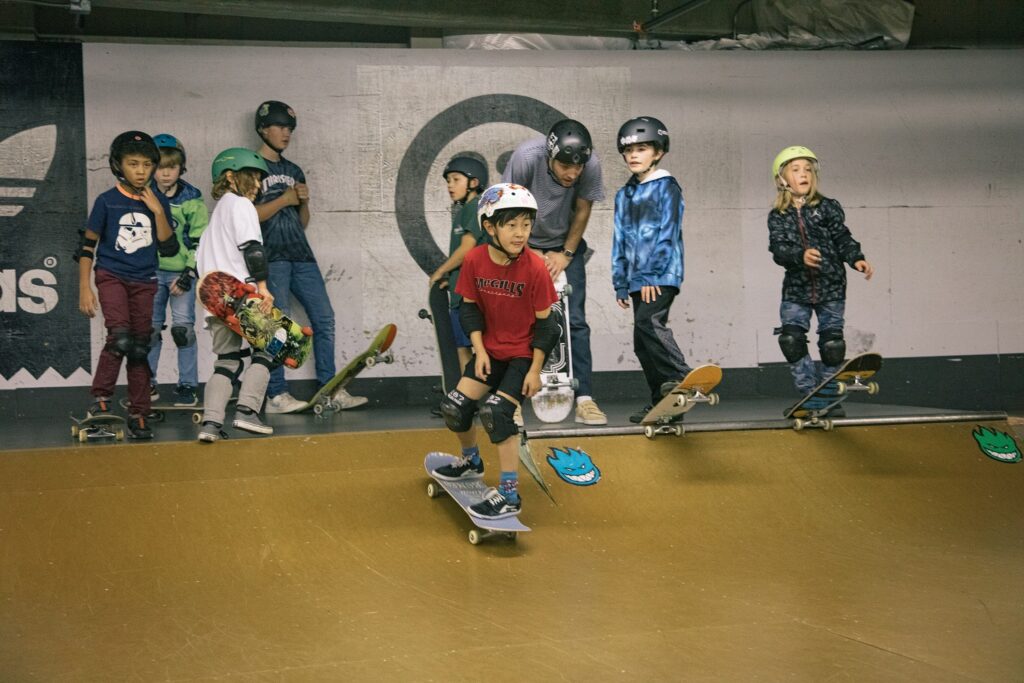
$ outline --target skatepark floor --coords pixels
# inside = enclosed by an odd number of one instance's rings
[[[1024,465],[999,463],[981,454],[970,432],[979,424],[1010,432],[1006,419],[841,426],[833,432],[769,428],[697,429],[702,422],[732,419],[723,405],[691,411],[692,433],[649,440],[638,434],[544,437],[535,429],[531,447],[558,503],[551,503],[524,472],[522,520],[534,531],[473,546],[466,539],[472,524],[451,499],[428,499],[422,461],[428,450],[452,450],[455,441],[427,411],[354,410],[317,423],[311,416],[272,416],[278,435],[199,445],[185,415],[151,443],[39,443],[21,450],[8,444],[0,457],[0,675],[3,681],[347,681],[698,680],[1001,681],[1024,680]],[[598,485],[565,485],[544,460],[549,447],[584,449],[603,473]],[[743,421],[772,423],[783,406],[745,406]],[[484,445],[489,481],[496,479],[494,448]],[[850,413],[879,413],[881,404],[859,405]],[[612,422],[624,421],[632,406],[617,406]]]

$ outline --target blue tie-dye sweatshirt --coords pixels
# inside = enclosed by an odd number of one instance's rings
[[[680,287],[684,274],[683,259],[682,222],[684,203],[680,184],[665,170],[656,170],[641,184],[633,177],[616,193],[612,253],[612,280],[617,299],[622,299],[648,285]]]

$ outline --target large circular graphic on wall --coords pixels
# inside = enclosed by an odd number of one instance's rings
[[[493,94],[473,97],[457,103],[437,114],[423,127],[410,144],[402,160],[396,180],[395,201],[396,220],[403,240],[410,254],[421,269],[429,276],[446,258],[431,234],[425,215],[425,195],[429,172],[438,155],[450,142],[463,133],[477,126],[493,123],[510,123],[522,125],[546,134],[551,125],[566,116],[550,105],[530,97],[507,94]]]

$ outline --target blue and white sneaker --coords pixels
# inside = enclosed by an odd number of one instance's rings
[[[437,468],[433,471],[434,475],[441,479],[449,481],[457,481],[463,479],[482,478],[484,470],[482,459],[478,465],[474,465],[469,458],[463,457],[458,457],[453,463]]]
[[[521,510],[521,497],[514,502],[509,501],[506,497],[495,488],[489,488],[481,502],[469,507],[469,513],[477,517],[488,519],[499,519],[517,515]]]

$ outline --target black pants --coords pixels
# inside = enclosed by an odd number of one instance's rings
[[[650,389],[652,405],[657,403],[662,398],[661,385],[668,381],[679,381],[691,370],[667,325],[670,308],[679,291],[676,287],[662,286],[660,295],[652,303],[643,303],[639,291],[631,294],[634,317],[634,349],[642,367],[647,382]]]

